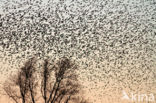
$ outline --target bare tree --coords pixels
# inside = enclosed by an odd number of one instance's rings
[[[35,67],[36,60],[35,62],[34,59],[32,59],[25,63],[24,67],[20,68],[19,72],[17,74],[13,80],[12,78],[10,83],[10,81],[5,83],[4,88],[5,91],[7,96],[8,96],[16,103],[18,103],[22,101],[22,103],[37,103],[37,98],[36,100],[37,95],[42,95],[42,99],[41,97],[40,100],[43,99],[44,101],[44,103],[67,103],[72,102],[76,99],[80,92],[80,87],[81,87],[78,80],[78,76],[76,72],[78,70],[78,66],[73,62],[69,59],[65,57],[61,58],[57,61],[52,63],[47,60],[44,60],[43,66],[41,70],[41,75],[35,71],[37,71],[37,69]],[[41,78],[37,79],[34,77],[38,75],[40,75]],[[80,101],[76,103],[86,103],[81,101]],[[41,92],[37,92],[40,87]],[[41,82],[41,83],[38,82],[42,81]]]

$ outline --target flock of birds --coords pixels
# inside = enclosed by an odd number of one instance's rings
[[[47,4],[42,4],[42,0],[26,0],[22,1],[15,0],[11,1],[4,1],[2,7],[3,11],[0,15],[0,62],[4,63],[8,62],[10,66],[18,67],[20,63],[34,56],[40,58],[50,57],[54,58],[66,56],[68,57],[75,58],[80,65],[81,69],[81,79],[85,81],[85,80],[93,83],[90,90],[99,91],[101,98],[106,93],[105,89],[111,88],[114,92],[122,89],[127,88],[136,92],[141,91],[153,91],[156,87],[156,20],[156,1],[145,0],[141,1],[129,0],[49,0]],[[15,71],[8,68],[2,69],[1,67],[0,72],[6,74],[10,71]],[[98,83],[100,84],[100,88],[98,88]],[[143,84],[146,87],[139,86]]]

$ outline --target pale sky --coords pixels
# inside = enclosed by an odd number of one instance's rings
[[[97,1],[92,0],[84,2],[83,0],[72,0],[75,2],[71,2],[67,0],[62,4],[60,2],[58,9],[63,12],[57,14],[53,14],[47,13],[47,15],[56,15],[51,19],[47,19],[50,21],[56,20],[50,24],[50,29],[47,30],[45,34],[38,31],[45,31],[42,27],[35,31],[36,34],[30,33],[30,36],[24,33],[25,31],[32,30],[37,26],[45,22],[40,22],[34,26],[29,18],[23,19],[24,24],[19,27],[14,26],[18,22],[10,21],[10,24],[3,25],[13,27],[6,29],[0,29],[0,51],[0,61],[1,67],[0,71],[2,79],[0,81],[4,81],[5,77],[8,77],[10,73],[14,73],[20,65],[24,62],[29,58],[35,55],[37,57],[42,56],[57,57],[66,56],[71,57],[77,61],[80,66],[81,70],[80,74],[80,78],[85,89],[87,94],[88,98],[92,98],[92,103],[103,103],[102,100],[109,99],[108,103],[118,103],[114,100],[118,100],[119,103],[123,102],[120,97],[122,96],[122,89],[129,93],[133,92],[138,93],[138,92],[145,93],[156,93],[156,78],[155,80],[156,72],[156,5],[156,1],[152,0],[109,0],[105,1],[95,0]],[[57,20],[66,20],[65,22],[58,24],[59,28],[58,29],[57,35],[55,35],[54,27],[57,23]],[[38,15],[35,12],[30,10],[30,17]],[[30,21],[30,24],[32,28],[28,28],[26,21]],[[10,33],[15,31],[17,32],[15,36]],[[46,10],[40,10],[41,14],[46,12]],[[66,5],[67,11],[62,6]],[[36,17],[36,21],[41,19]],[[24,26],[27,29],[23,30]],[[110,102],[111,99],[115,101]],[[71,15],[73,18],[71,19]],[[5,44],[6,46],[2,45]]]

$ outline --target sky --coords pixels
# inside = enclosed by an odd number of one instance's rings
[[[146,94],[152,93],[156,95],[156,45],[156,0],[150,0],[102,0],[64,0],[64,2],[54,0],[54,2],[47,5],[47,6],[43,5],[41,9],[34,5],[29,10],[29,5],[23,5],[17,9],[12,9],[3,14],[0,19],[0,23],[3,22],[3,26],[0,27],[0,63],[1,67],[0,71],[2,84],[9,75],[15,73],[22,64],[22,63],[34,56],[38,58],[56,58],[65,56],[70,57],[80,65],[80,79],[88,97],[92,103],[101,103],[108,100],[108,103],[125,102],[121,99],[122,95],[122,91],[126,91],[127,93]],[[16,13],[20,10],[26,11],[23,20],[19,21],[20,17],[24,12]],[[38,17],[39,12],[42,17],[48,18],[48,20]],[[16,20],[8,14],[14,13]],[[48,12],[48,6],[50,6],[50,10]],[[10,20],[7,22],[6,22],[8,18]],[[12,4],[8,4],[9,7]],[[56,10],[58,12],[52,12]],[[31,19],[33,16],[35,19]]]

